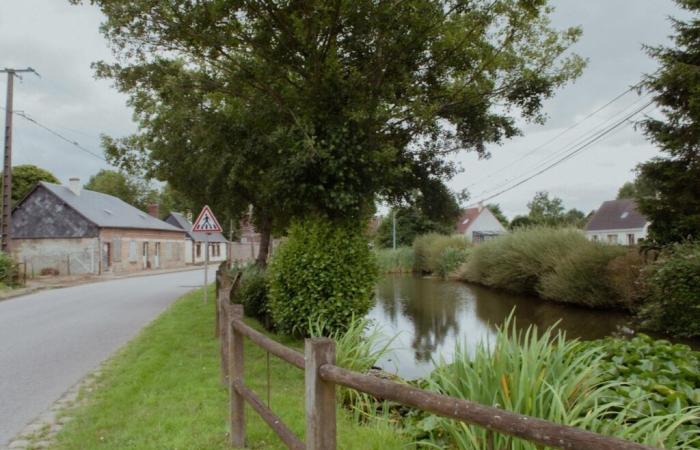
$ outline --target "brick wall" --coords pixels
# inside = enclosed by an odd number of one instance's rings
[[[174,231],[115,229],[103,229],[99,232],[102,248],[103,268],[107,263],[107,259],[109,259],[108,270],[116,273],[125,272],[135,272],[145,270],[184,267],[186,263],[185,256],[185,233]],[[105,254],[109,252],[109,258]]]

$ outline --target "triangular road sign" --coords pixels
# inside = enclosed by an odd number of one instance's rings
[[[195,232],[221,232],[222,228],[213,214],[211,210],[208,206],[204,206],[193,226],[192,231]]]

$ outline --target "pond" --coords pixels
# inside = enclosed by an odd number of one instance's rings
[[[385,336],[397,336],[391,345],[392,353],[379,362],[380,367],[408,379],[423,377],[432,371],[434,364],[442,359],[450,361],[458,344],[466,346],[467,351],[472,351],[479,343],[495,336],[496,326],[502,324],[514,307],[518,328],[524,328],[532,324],[543,330],[561,320],[559,327],[567,332],[567,336],[585,339],[596,339],[612,334],[627,321],[628,315],[618,312],[594,310],[550,302],[539,299],[514,295],[474,285],[431,278],[398,275],[382,277],[376,289],[376,304],[367,316],[377,322]]]

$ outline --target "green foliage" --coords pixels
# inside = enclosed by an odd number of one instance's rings
[[[417,272],[426,273],[439,273],[441,262],[444,250],[450,248],[463,251],[470,246],[469,242],[462,236],[458,235],[445,235],[434,233],[430,233],[416,238],[413,244],[413,248],[415,256],[415,264],[414,268]]]
[[[553,270],[542,275],[539,281],[538,292],[543,298],[552,300],[578,304],[598,308],[621,307],[621,300],[617,294],[614,282],[608,275],[608,267],[613,259],[624,256],[628,250],[624,247],[593,242],[574,248],[570,253],[558,261]]]
[[[238,289],[233,295],[232,302],[243,304],[246,315],[262,321],[267,322],[269,315],[267,284],[266,273],[265,269],[254,264],[250,264],[240,268],[237,267],[232,270],[234,274],[238,271],[242,272],[240,284]]]
[[[565,211],[562,199],[556,197],[550,198],[548,192],[537,192],[532,201],[527,204],[529,211],[526,221],[520,215],[514,219],[512,226],[513,229],[525,226],[535,225],[548,226],[552,227],[557,226],[566,226],[583,227],[586,218],[584,213],[574,208]]]
[[[135,207],[144,211],[147,210],[149,204],[158,202],[158,191],[147,182],[138,178],[126,175],[120,172],[102,169],[97,174],[92,176],[84,186],[86,189],[103,193],[114,196]]]
[[[700,442],[700,431],[690,427],[698,418],[699,409],[661,411],[652,417],[638,408],[649,400],[644,396],[620,398],[613,397],[614,389],[621,387],[619,382],[603,382],[600,350],[598,346],[582,346],[577,340],[567,340],[563,332],[550,328],[541,333],[532,327],[518,331],[511,317],[498,331],[492,346],[482,342],[473,354],[460,347],[452,364],[443,364],[431,374],[425,383],[426,387],[437,392],[604,434],[613,435],[645,444],[667,448],[695,448]],[[486,429],[420,413],[413,420],[412,428],[419,438],[427,438],[431,444],[444,448],[473,449],[486,447]],[[493,447],[513,450],[536,450],[537,445],[495,433]]]
[[[454,219],[445,224],[431,219],[417,207],[402,207],[394,209],[383,219],[378,228],[375,240],[376,245],[381,248],[391,248],[393,244],[393,214],[396,213],[396,235],[397,247],[402,246],[410,246],[417,236],[433,232],[445,234],[451,232],[454,227]]]
[[[700,73],[697,69],[697,62],[700,55],[700,44],[696,38],[700,30],[700,23],[697,19],[700,9],[700,4],[694,0],[676,0],[677,4],[689,13],[689,19],[672,19],[675,47],[646,47],[647,53],[659,63],[660,69],[645,79],[645,88],[652,93],[653,99],[664,114],[663,118],[647,117],[642,123],[645,133],[664,154],[638,166],[638,180],[653,188],[651,193],[638,192],[635,197],[641,212],[647,216],[651,223],[648,236],[651,241],[661,245],[700,237],[700,185],[697,181],[700,177],[700,115],[696,106],[700,100],[700,91],[696,88],[700,83]]]
[[[486,204],[486,208],[490,210],[492,214],[496,217],[503,227],[507,228],[509,226],[509,222],[507,218],[503,212],[499,204],[494,203]]]
[[[486,242],[474,248],[463,269],[462,276],[465,280],[518,293],[534,295],[538,293],[540,279],[548,273],[552,272],[557,264],[578,248],[591,245],[580,231],[568,228],[560,229],[544,227],[521,229]]]
[[[414,252],[412,247],[399,247],[395,250],[391,249],[381,249],[375,250],[375,252],[379,273],[410,273],[413,271],[415,263]]]
[[[35,185],[40,181],[45,181],[51,183],[60,184],[60,181],[50,172],[44,169],[34,165],[29,164],[27,165],[18,165],[12,167],[12,205],[15,205],[24,198]],[[0,186],[0,194],[2,191],[2,186]]]
[[[17,264],[11,255],[0,251],[0,283],[11,286],[15,283],[15,279],[17,272]]]
[[[630,339],[621,339],[611,338],[585,343],[585,347],[598,349],[598,355],[601,356],[600,372],[602,380],[608,382],[616,382],[609,397],[624,401],[635,401],[640,398],[646,398],[639,405],[639,415],[659,415],[675,412],[687,407],[700,407],[700,353],[692,350],[687,345],[673,344],[665,340],[657,340],[643,334],[639,334]],[[700,417],[698,417],[695,426],[700,425]]]
[[[436,273],[442,277],[446,278],[460,267],[467,259],[471,250],[470,248],[464,248],[446,247],[441,254],[437,264]]]
[[[679,336],[700,336],[700,243],[696,241],[674,245],[663,251],[658,260],[649,267],[646,282],[648,292],[645,304],[640,312],[640,316],[643,320],[643,325],[651,329]]]
[[[371,307],[377,272],[376,263],[367,243],[358,226],[342,226],[323,219],[309,219],[290,226],[288,238],[277,250],[268,269],[269,297],[270,310],[276,327],[281,332],[291,334],[307,334],[309,322],[322,322],[327,328],[326,333],[347,329],[353,317],[363,317]]]

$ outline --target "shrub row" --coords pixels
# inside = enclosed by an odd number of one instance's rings
[[[417,237],[414,241],[413,245],[414,257],[414,271],[421,273],[434,273],[445,275],[457,268],[466,258],[467,252],[470,246],[469,242],[462,236],[458,235],[446,235],[434,233],[430,233]]]

